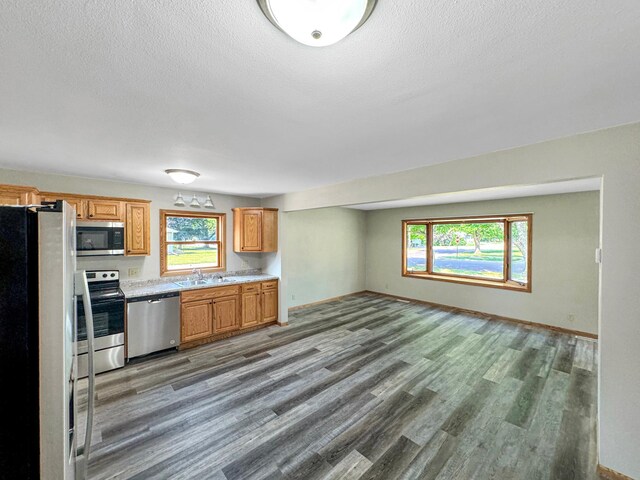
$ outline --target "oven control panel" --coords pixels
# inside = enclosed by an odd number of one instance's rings
[[[97,271],[87,271],[87,279],[89,283],[95,282],[108,281],[112,281],[119,280],[119,270],[99,270]]]

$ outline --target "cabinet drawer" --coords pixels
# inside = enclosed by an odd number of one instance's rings
[[[268,290],[277,288],[278,284],[278,282],[277,280],[273,280],[273,281],[262,282],[262,289],[264,290]]]
[[[205,288],[182,292],[181,297],[182,302],[217,298],[240,294],[240,286],[230,286],[228,287],[223,287]]]
[[[261,288],[259,283],[249,283],[251,284],[246,284],[242,285],[242,293],[246,293],[259,292]]]

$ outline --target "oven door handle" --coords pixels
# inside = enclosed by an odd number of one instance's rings
[[[87,357],[88,369],[88,391],[87,414],[85,437],[83,446],[78,449],[78,454],[76,466],[76,480],[83,480],[87,478],[87,469],[90,452],[94,415],[95,387],[94,346],[94,321],[86,271],[76,272],[75,281],[75,293],[82,297],[85,319],[87,338],[87,347],[88,353]]]

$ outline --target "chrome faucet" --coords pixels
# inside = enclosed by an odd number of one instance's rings
[[[202,269],[193,269],[192,272],[193,273],[197,276],[197,280],[202,280],[204,279],[204,275],[201,270]]]

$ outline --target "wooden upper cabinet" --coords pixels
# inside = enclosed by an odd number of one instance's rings
[[[36,188],[27,186],[9,185],[0,185],[0,205],[28,205],[40,203],[39,192]]]
[[[126,236],[126,247],[125,252],[127,256],[144,255],[150,255],[150,207],[148,203],[126,203],[126,222],[125,226]]]
[[[53,202],[59,200],[65,201],[73,207],[75,208],[76,214],[76,219],[85,219],[87,214],[86,213],[86,201],[82,198],[74,196],[63,195],[50,192],[42,192],[40,196],[41,202]]]
[[[211,300],[206,300],[202,301],[194,301],[181,304],[181,343],[197,340],[213,335],[213,304]]]
[[[240,214],[241,221],[240,230],[241,251],[261,251],[261,241],[262,211],[258,210],[242,210]]]
[[[239,316],[238,316],[240,309],[238,296],[236,294],[235,296],[225,297],[213,300],[214,334],[236,330],[240,328]]]
[[[277,252],[278,226],[277,220],[278,216],[278,209],[256,208],[233,208],[234,216],[234,252]]]
[[[43,202],[65,201],[75,208],[77,219],[101,221],[125,222],[125,235],[126,239],[125,254],[130,256],[141,255],[150,255],[151,251],[150,240],[150,201],[125,198],[113,198],[69,193],[49,192],[40,192],[36,187],[12,185],[0,185],[0,205],[22,205],[39,204]]]
[[[278,213],[277,209],[263,209],[262,228],[262,252],[276,252],[278,249]]]
[[[88,220],[99,220],[124,221],[124,204],[122,201],[114,200],[92,199],[88,199],[87,204]]]
[[[63,198],[64,202],[65,201],[75,208],[76,214],[76,219],[86,219],[87,214],[86,210],[87,208],[86,201],[82,199],[77,198],[73,198]]]

